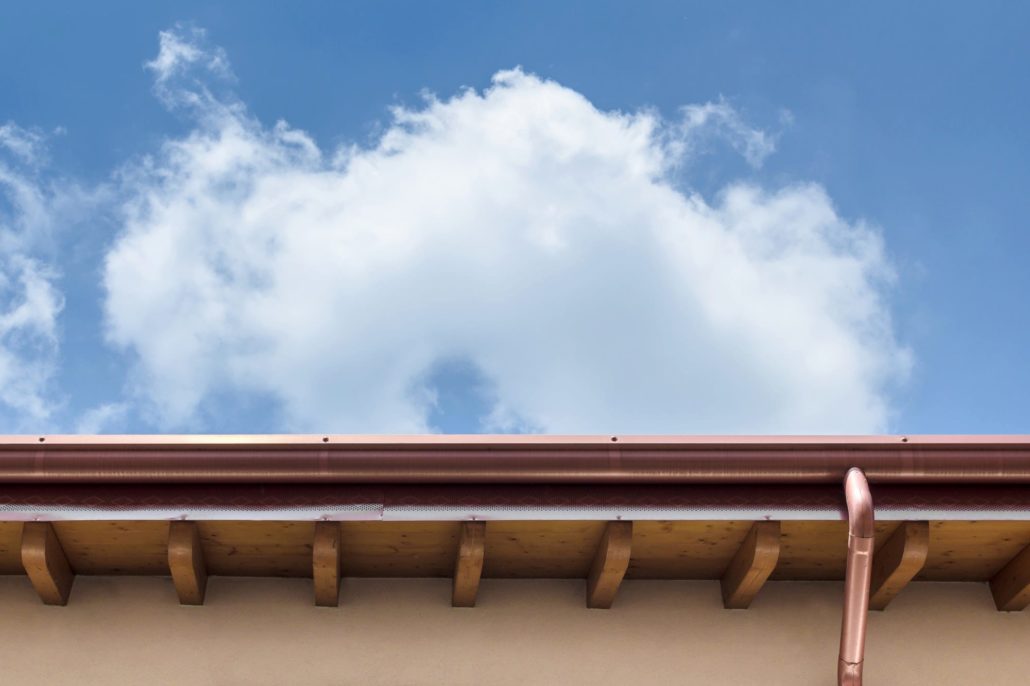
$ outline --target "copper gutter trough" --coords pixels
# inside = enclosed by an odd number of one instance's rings
[[[853,468],[848,471],[844,483],[849,522],[848,549],[845,576],[845,586],[838,668],[838,686],[861,686],[868,612],[874,540],[874,511],[872,498],[868,483],[861,470]]]
[[[0,437],[0,483],[362,483],[659,484],[839,484],[851,467],[860,468],[872,484],[1030,483],[1030,436],[736,437],[508,436],[422,436],[398,437],[334,436],[36,436]]]

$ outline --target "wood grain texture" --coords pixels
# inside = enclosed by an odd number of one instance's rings
[[[1030,521],[932,521],[930,525],[929,551],[926,563],[917,576],[917,580],[945,581],[963,580],[987,582],[992,578],[1025,547],[1030,544]]]
[[[587,581],[586,603],[588,608],[610,609],[630,563],[633,531],[633,521],[612,521],[607,523],[596,552]]]
[[[0,575],[23,574],[24,570],[21,559],[22,522],[0,522]]]
[[[770,576],[770,580],[843,580],[846,564],[848,536],[848,525],[846,521],[804,521],[782,520],[781,525],[781,552],[776,568]],[[898,526],[899,522],[877,521],[874,530],[876,545],[880,544],[888,538]]]
[[[186,521],[174,521],[169,523],[167,550],[168,565],[180,603],[184,605],[202,605],[204,601],[208,574],[197,523]]]
[[[168,524],[162,521],[61,521],[53,524],[71,564],[80,575],[164,575],[168,573],[167,550]]]
[[[43,604],[66,606],[75,575],[62,548],[61,543],[52,525],[48,522],[26,522],[23,528],[21,548],[22,564]]]
[[[316,606],[331,607],[338,607],[339,597],[341,556],[340,541],[340,527],[337,522],[321,521],[315,524],[312,556],[313,581],[315,601]]]
[[[485,549],[486,523],[481,521],[460,523],[459,543],[454,570],[452,597],[452,607],[475,607],[479,584],[483,568]]]
[[[486,530],[483,576],[491,578],[587,578],[606,525],[604,521],[492,521]],[[457,522],[403,522],[353,521],[340,523],[340,548],[348,577],[427,577],[450,578],[453,574],[460,527]],[[632,552],[625,579],[720,579],[751,529],[754,521],[636,521],[633,526]],[[197,523],[209,575],[312,577],[315,521],[202,521]],[[168,575],[167,522],[141,521],[61,521],[52,524],[70,567],[79,574],[129,575]],[[1030,521],[930,521],[927,561],[914,580],[988,582],[1030,543]],[[780,557],[769,580],[842,580],[847,544],[847,523],[842,521],[781,521]],[[0,573],[24,574],[21,556],[22,522],[0,522]],[[881,520],[876,526],[877,548],[881,548],[901,523]]]
[[[990,588],[998,611],[1020,611],[1030,605],[1030,546],[1027,546],[1008,563],[990,580]]]
[[[633,555],[626,575],[628,579],[681,579],[716,580],[720,578],[752,526],[752,521],[635,521],[633,535]]]
[[[907,521],[900,524],[888,540],[874,552],[869,609],[882,611],[918,573],[926,562],[929,545],[929,523],[925,521]]]
[[[458,545],[459,527],[455,522],[341,522],[341,546],[347,577],[426,577],[451,578],[454,570],[455,554]]]
[[[485,542],[486,552],[484,575],[489,578],[585,578],[588,574],[606,525],[605,521],[492,521],[487,529]]]
[[[207,521],[198,523],[209,573],[213,575],[293,577],[310,578],[312,574],[312,548],[315,522],[229,521]]]
[[[720,580],[724,607],[731,609],[745,609],[749,607],[757,594],[775,568],[780,554],[780,521],[762,521],[754,523]]]

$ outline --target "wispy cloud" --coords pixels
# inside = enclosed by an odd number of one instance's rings
[[[0,147],[23,163],[35,166],[45,157],[44,135],[38,131],[23,128],[10,121],[0,126]]]
[[[705,140],[714,137],[721,138],[729,143],[755,169],[761,167],[767,157],[775,152],[777,135],[749,126],[735,109],[722,98],[717,102],[711,102],[686,106],[682,108],[683,117],[681,134],[691,141]]]
[[[94,434],[109,433],[113,431],[123,430],[128,418],[131,409],[128,403],[118,402],[101,404],[86,411],[80,416],[75,426],[75,434]]]
[[[234,78],[229,61],[223,49],[208,45],[206,31],[201,28],[186,24],[178,24],[175,28],[159,32],[159,52],[155,58],[144,65],[153,75],[155,93],[164,104],[170,108],[187,107],[216,107],[221,102],[208,91],[212,80],[232,82]]]
[[[191,426],[202,403],[226,389],[278,397],[291,428],[365,432],[426,430],[436,394],[424,381],[440,360],[463,359],[493,386],[487,423],[532,426],[546,431],[859,432],[883,430],[889,413],[887,386],[908,367],[908,352],[895,341],[884,291],[892,277],[877,231],[840,217],[823,188],[807,183],[771,190],[738,182],[709,199],[675,185],[671,169],[696,162],[686,153],[703,130],[717,129],[755,166],[776,148],[773,136],[749,127],[726,101],[686,107],[679,121],[663,121],[656,114],[604,112],[570,88],[518,70],[497,73],[490,87],[397,110],[377,143],[324,152],[309,135],[284,123],[264,127],[232,96],[214,97],[201,75],[168,85],[189,66],[220,76],[230,72],[223,52],[207,46],[195,30],[162,32],[159,57],[151,63],[160,96],[172,107],[189,103],[196,128],[125,174],[124,231],[107,256],[104,277],[110,341],[136,356],[139,402],[150,403],[165,427]]]
[[[54,284],[56,272],[40,257],[54,227],[54,193],[36,172],[45,161],[44,135],[8,122],[0,127],[0,426],[3,430],[14,431],[38,425],[50,418],[55,404],[49,388],[58,360],[57,318],[63,306],[63,298]]]

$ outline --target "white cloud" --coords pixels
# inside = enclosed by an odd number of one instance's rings
[[[755,168],[759,168],[767,157],[776,151],[776,137],[764,131],[750,127],[745,123],[737,111],[724,100],[696,105],[689,105],[682,108],[683,116],[683,133],[695,138],[702,134],[716,133],[728,141],[733,148],[744,157],[748,164]],[[785,113],[783,117],[789,119],[789,113]]]
[[[100,434],[122,429],[125,425],[130,409],[129,403],[118,402],[101,404],[82,413],[77,422],[75,428],[75,434]]]
[[[57,317],[63,306],[63,298],[54,285],[54,272],[36,255],[48,240],[54,224],[52,192],[37,178],[36,169],[44,160],[43,136],[8,122],[0,127],[0,426],[0,430],[15,431],[48,420],[55,406],[48,393],[50,381],[56,368],[58,346]]]
[[[652,113],[603,112],[572,90],[517,70],[497,73],[490,88],[394,111],[392,121],[377,144],[324,153],[308,135],[283,123],[267,129],[238,103],[212,100],[198,85],[186,99],[197,105],[195,130],[165,144],[160,154],[126,173],[125,228],[106,258],[105,279],[109,339],[137,356],[137,389],[166,427],[190,426],[204,402],[222,391],[270,394],[279,400],[292,430],[383,432],[424,431],[436,396],[424,379],[438,361],[466,358],[493,384],[496,400],[484,429],[530,427],[553,432],[867,432],[885,429],[889,414],[887,386],[907,369],[908,353],[895,342],[884,294],[891,273],[876,231],[840,217],[824,190],[812,183],[770,190],[734,183],[712,200],[684,190],[670,180],[672,168],[690,168],[696,135],[713,125],[755,165],[774,149],[771,139],[746,127],[726,102],[685,108],[683,121],[665,122]],[[162,53],[152,65],[159,78],[180,62],[204,66],[219,58],[181,34],[162,35]]]
[[[159,54],[144,66],[153,73],[155,93],[168,107],[204,107],[217,109],[219,102],[209,91],[205,79],[213,77],[232,81],[233,76],[226,54],[220,47],[206,45],[207,39],[206,32],[198,27],[179,24],[173,30],[161,31],[159,35]]]
[[[17,157],[21,161],[34,166],[44,155],[43,136],[37,131],[26,129],[18,126],[12,122],[8,122],[0,126],[0,148]]]
[[[206,70],[222,76],[231,74],[228,60],[222,48],[205,46],[206,32],[198,27],[191,27],[180,24],[174,30],[160,31],[159,36],[159,53],[155,59],[146,63],[146,67],[154,72],[157,84],[163,84],[175,77],[187,74],[193,67],[200,66]]]

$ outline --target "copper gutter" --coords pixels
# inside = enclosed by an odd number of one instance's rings
[[[843,686],[861,686],[870,590],[870,586],[874,541],[874,512],[872,498],[868,483],[861,470],[852,468],[848,471],[844,482],[849,524],[848,550],[845,577],[845,587],[838,669],[838,685]]]
[[[501,436],[445,436],[395,437],[343,436],[36,436],[0,437],[0,483],[357,483],[662,484],[715,483],[752,484],[839,484],[851,467],[860,468],[872,484],[923,483],[1030,484],[1030,436],[743,437]]]

